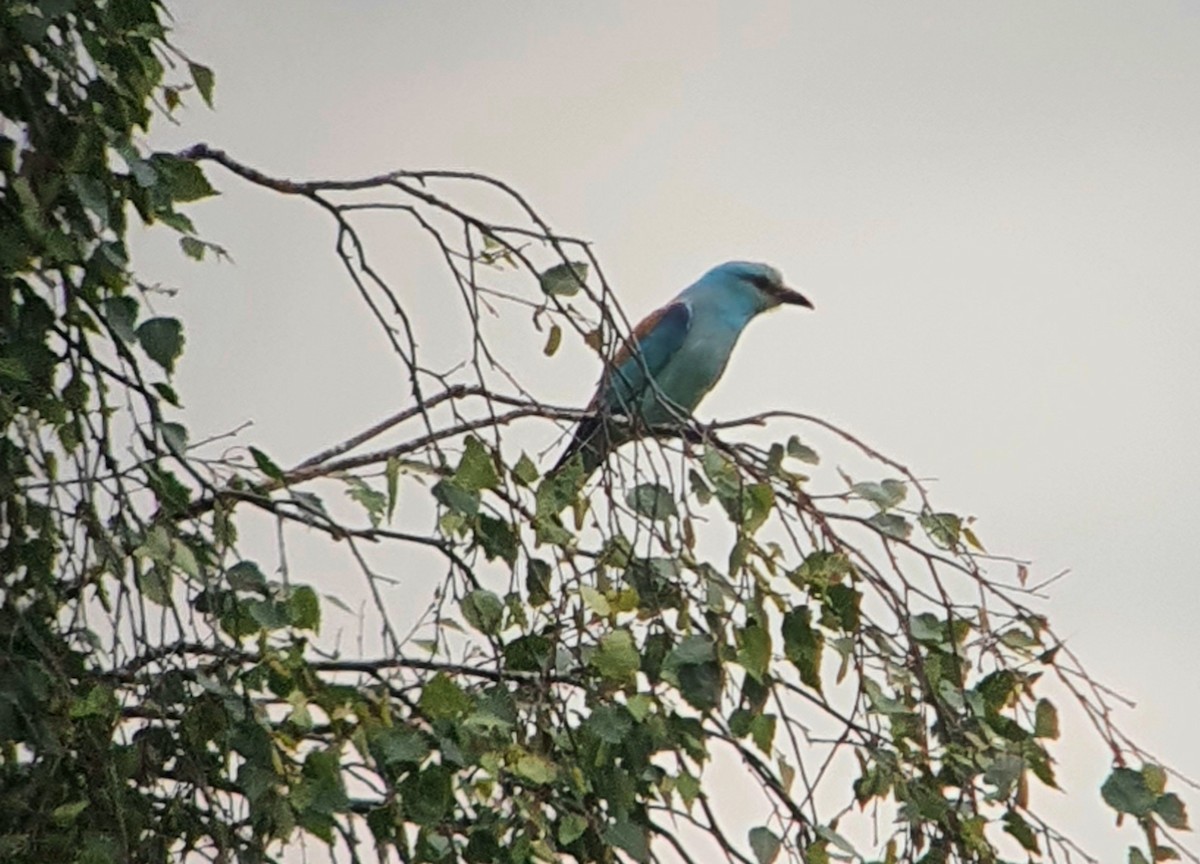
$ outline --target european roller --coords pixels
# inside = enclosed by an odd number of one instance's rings
[[[663,307],[647,316],[632,332],[634,347],[628,342],[616,352],[587,410],[594,412],[579,423],[573,439],[551,472],[556,472],[579,453],[586,478],[591,475],[615,448],[639,436],[681,426],[720,378],[741,333],[755,316],[784,304],[813,308],[812,303],[798,292],[785,286],[778,270],[766,264],[734,261],[716,266]],[[609,422],[613,416],[622,418],[621,422]]]

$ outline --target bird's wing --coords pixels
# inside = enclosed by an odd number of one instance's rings
[[[592,413],[579,422],[573,438],[550,473],[556,473],[578,453],[582,453],[584,476],[589,476],[604,460],[612,447],[620,443],[621,433],[607,428],[605,415],[609,413],[627,413],[630,405],[643,393],[647,385],[647,372],[652,377],[657,376],[680,349],[686,337],[692,321],[691,307],[685,302],[676,301],[651,314],[634,329],[631,340],[623,345],[616,353],[589,408]]]
[[[594,401],[594,407],[606,407],[610,410],[624,410],[628,404],[646,389],[648,373],[652,379],[665,367],[682,346],[691,326],[693,316],[690,306],[684,301],[676,301],[665,306],[648,316],[633,329],[632,340],[622,345],[615,354],[610,369]],[[637,354],[632,350],[636,344]]]

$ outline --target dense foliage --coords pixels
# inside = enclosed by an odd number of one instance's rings
[[[507,362],[485,316],[541,331],[548,359],[572,338],[607,357],[630,331],[587,244],[554,234],[518,192],[479,174],[397,172],[361,180],[297,182],[271,177],[203,144],[178,154],[148,151],[143,138],[154,115],[171,115],[185,97],[212,104],[213,74],[168,43],[162,6],[152,0],[7,2],[0,11],[0,821],[0,860],[39,862],[273,861],[306,834],[353,858],[416,861],[794,860],[969,861],[1092,859],[1054,828],[1030,787],[1057,787],[1052,749],[1061,732],[1056,700],[1075,699],[1115,762],[1107,783],[1076,806],[1107,805],[1140,828],[1129,861],[1168,860],[1188,817],[1164,770],[1110,724],[1111,694],[1091,680],[1053,633],[1021,563],[986,555],[970,518],[937,509],[908,470],[821,419],[779,411],[627,446],[592,485],[570,471],[543,478],[521,429],[574,420],[579,413],[543,404]],[[201,164],[320,208],[329,217],[347,280],[373,312],[409,383],[405,409],[286,470],[261,445],[211,451],[190,441],[172,375],[185,343],[183,323],[154,310],[170,300],[135,279],[126,245],[131,215],[179,233],[181,253],[200,260],[222,251],[199,237],[180,205],[214,194]],[[383,213],[413,227],[444,256],[446,287],[462,301],[463,363],[437,374],[420,361],[415,319],[369,254],[354,219]],[[289,577],[284,553],[297,530],[345,547],[371,608],[360,612]],[[393,550],[420,573],[428,607],[416,617],[363,550]],[[276,525],[280,561],[270,567],[245,556],[239,535],[257,515]],[[713,762],[719,753],[739,763],[754,821],[732,815]],[[463,185],[493,193],[514,216],[501,224],[453,204]],[[358,649],[331,643],[322,624],[339,615],[358,625]]]

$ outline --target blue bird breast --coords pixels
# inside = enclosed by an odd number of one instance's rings
[[[687,337],[680,349],[657,375],[655,381],[656,387],[650,387],[643,393],[640,409],[643,421],[649,425],[678,424],[680,416],[688,417],[721,376],[745,323],[704,314],[698,309]]]

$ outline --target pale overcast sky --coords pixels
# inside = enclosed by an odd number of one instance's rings
[[[1124,2],[701,3],[223,2],[171,4],[179,46],[217,71],[216,112],[189,108],[182,127],[158,129],[160,147],[206,141],[271,174],[299,179],[360,177],[394,169],[466,168],[500,177],[524,193],[557,230],[590,239],[632,318],[655,308],[713,264],[735,257],[770,261],[817,303],[816,313],[775,314],[757,323],[699,414],[706,420],[783,407],[827,416],[936,482],[932,491],[947,508],[973,513],[988,548],[1031,559],[1040,577],[1070,567],[1045,610],[1095,674],[1140,704],[1119,719],[1135,738],[1185,772],[1200,776],[1200,744],[1191,725],[1200,711],[1200,637],[1200,174],[1200,0]],[[254,419],[253,441],[290,463],[403,406],[400,371],[336,265],[329,223],[304,203],[255,190],[213,167],[209,175],[225,194],[192,210],[204,236],[228,247],[236,265],[188,265],[149,242],[143,272],[185,289],[175,304],[190,334],[179,381],[194,439]],[[1137,838],[1130,828],[1111,836],[1095,791],[1106,772],[1103,752],[1092,750],[1083,775],[1060,774],[1071,793],[1089,799],[1082,839],[1107,862]],[[531,380],[546,401],[583,406],[597,374],[595,356],[573,343]],[[444,286],[426,283],[411,302],[435,330]]]

